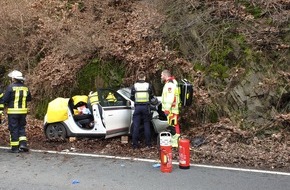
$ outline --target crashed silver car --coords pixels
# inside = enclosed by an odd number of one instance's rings
[[[129,135],[131,134],[133,122],[132,121],[134,110],[134,102],[130,98],[130,88],[123,88],[116,91],[115,90],[106,88],[107,89],[100,89],[87,95],[78,95],[71,98],[57,98],[53,100],[48,104],[48,108],[44,120],[44,131],[45,135],[48,140],[63,140],[69,137],[85,137],[104,138],[108,138],[125,135]],[[150,104],[151,110],[151,123],[152,133],[154,132],[157,134],[163,131],[165,131],[168,126],[166,118],[161,109],[160,97],[156,97]],[[80,102],[82,102],[88,110],[88,114],[78,114],[77,111]]]

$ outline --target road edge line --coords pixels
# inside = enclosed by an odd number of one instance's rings
[[[81,153],[66,151],[58,151],[44,150],[40,150],[30,149],[31,152],[44,153],[56,154],[65,155],[84,156],[86,157],[105,158],[114,159],[127,160],[138,161],[155,163],[158,162],[157,160],[141,158],[125,157],[118,156],[114,156],[98,154]],[[229,167],[217,166],[210,165],[194,164],[190,164],[191,167],[195,167],[208,168],[225,170],[238,171],[248,172],[257,173],[262,173],[276,175],[281,175],[290,176],[290,173],[284,172],[273,171],[265,170],[250,169],[240,168]],[[0,149],[10,149],[10,147],[4,147],[0,146]],[[176,161],[173,161],[172,164],[177,165],[180,163]]]

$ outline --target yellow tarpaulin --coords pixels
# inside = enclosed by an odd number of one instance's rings
[[[55,99],[48,104],[47,115],[47,121],[48,123],[52,123],[56,122],[65,121],[67,118],[68,120],[68,104],[69,98],[60,98],[60,97]]]
[[[82,102],[87,103],[88,101],[88,96],[86,95],[76,95],[72,97],[74,104],[75,105],[80,102]]]
[[[74,115],[78,115],[79,113],[79,112],[76,108],[76,107],[83,106],[82,102],[83,103],[87,104],[88,100],[88,96],[86,95],[76,95],[72,97],[74,108],[73,113],[74,111]]]

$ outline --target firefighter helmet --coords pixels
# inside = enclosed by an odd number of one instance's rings
[[[14,70],[7,75],[13,79],[22,80],[24,81],[25,79],[23,76],[23,75],[20,71],[16,70]]]

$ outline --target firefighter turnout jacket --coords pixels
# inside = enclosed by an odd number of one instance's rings
[[[175,114],[179,114],[179,108],[180,100],[178,84],[176,80],[172,77],[165,82],[165,83],[162,94],[162,111],[166,112],[170,111],[168,112]]]
[[[21,82],[17,82],[10,84],[7,88],[5,93],[2,99],[2,103],[4,103],[8,104],[7,114],[27,114],[28,111],[27,106],[27,102],[30,101],[31,101],[31,95],[29,89]]]

